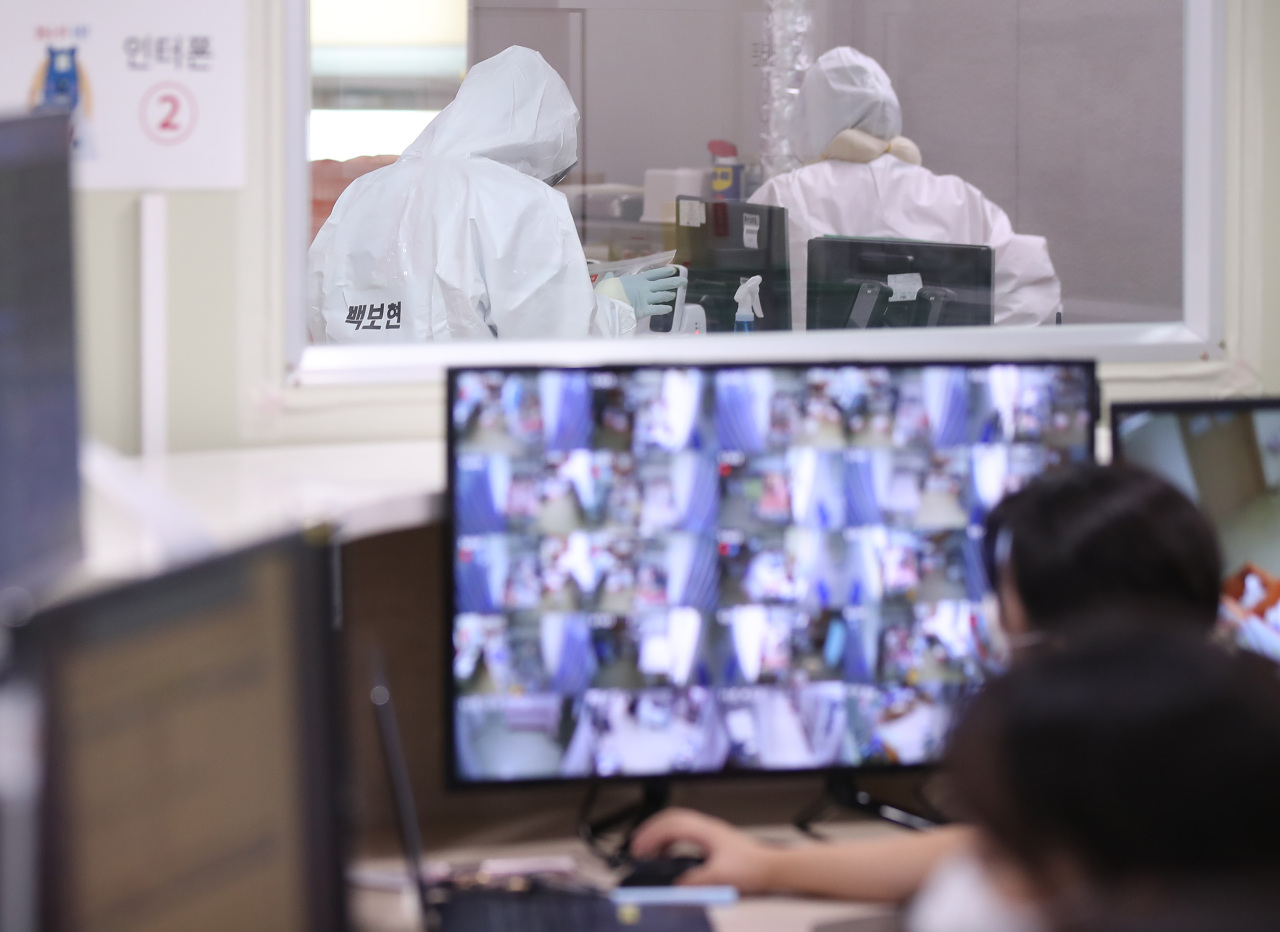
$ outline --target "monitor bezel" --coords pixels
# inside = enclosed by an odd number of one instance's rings
[[[1229,410],[1235,412],[1251,412],[1263,409],[1280,409],[1280,397],[1251,396],[1244,398],[1165,400],[1146,402],[1113,402],[1109,409],[1112,461],[1132,465],[1123,455],[1124,444],[1118,426],[1125,417],[1137,414],[1186,413],[1202,413]]]
[[[444,691],[445,787],[449,792],[599,785],[634,785],[659,781],[671,783],[695,783],[761,780],[836,775],[917,774],[936,770],[938,763],[908,764],[881,764],[781,770],[721,770],[713,772],[669,773],[574,777],[542,777],[514,780],[469,780],[461,777],[458,766],[455,713],[457,696],[453,675],[453,638],[456,613],[454,576],[456,552],[455,540],[456,434],[452,408],[458,377],[466,372],[498,372],[516,374],[553,370],[568,371],[644,371],[697,368],[712,373],[725,370],[790,368],[795,369],[874,368],[906,369],[955,367],[978,370],[1007,364],[1020,367],[1069,366],[1084,370],[1090,387],[1088,404],[1091,426],[1087,433],[1088,461],[1097,461],[1096,435],[1102,410],[1097,360],[1064,358],[978,360],[861,360],[761,363],[720,362],[671,364],[491,365],[450,366],[446,372],[446,508],[442,524],[444,572],[441,667],[440,673]]]

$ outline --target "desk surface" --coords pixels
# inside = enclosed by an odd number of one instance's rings
[[[435,440],[416,443],[386,443],[234,449],[171,455],[154,459],[124,457],[107,448],[88,444],[81,458],[84,487],[83,530],[85,557],[69,587],[149,575],[190,559],[242,546],[303,527],[324,523],[335,525],[340,537],[348,540],[420,526],[443,517],[446,479],[444,444]]]
[[[716,932],[810,932],[816,925],[851,920],[867,920],[866,932],[881,932],[881,925],[872,920],[883,920],[883,932],[894,930],[893,911],[885,906],[780,896],[743,898],[738,904],[709,910]],[[582,877],[601,886],[611,886],[612,878],[606,867],[576,838],[502,846],[471,846],[431,851],[429,861],[472,866],[488,858],[569,855],[577,862]],[[356,928],[362,932],[409,932],[420,929],[415,898],[405,889],[391,890],[355,886],[351,887],[351,905]],[[834,824],[825,828],[831,837],[841,840],[854,840],[903,831],[885,823],[863,821]],[[809,844],[790,826],[769,826],[749,830],[758,837],[785,844]],[[357,869],[372,870],[392,876],[403,869],[403,860],[391,858],[358,862]]]

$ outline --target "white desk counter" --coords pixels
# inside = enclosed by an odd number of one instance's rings
[[[341,539],[347,540],[424,525],[443,516],[446,476],[443,442],[414,442],[234,449],[172,455],[156,459],[128,458],[91,444],[83,452],[85,557],[74,584],[114,580],[153,573],[172,565],[324,522],[335,526]]]
[[[817,925],[858,920],[857,932],[892,932],[896,927],[893,909],[885,906],[793,897],[746,897],[734,905],[709,909],[715,932],[809,932]],[[577,862],[582,878],[605,887],[613,883],[607,869],[578,839],[567,839],[496,847],[466,847],[430,851],[428,861],[460,865],[476,865],[488,858],[568,855]],[[355,884],[350,888],[354,927],[361,932],[415,932],[422,928],[418,920],[416,898],[406,887],[393,890]],[[885,823],[862,821],[826,825],[823,830],[838,840],[854,840],[903,831]],[[392,858],[360,862],[357,871],[369,871],[392,879],[403,875],[404,861]],[[783,843],[806,843],[791,826],[772,826],[750,830],[756,836]]]

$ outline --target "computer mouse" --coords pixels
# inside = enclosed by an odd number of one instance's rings
[[[628,887],[651,887],[670,886],[681,876],[688,871],[703,864],[705,859],[701,857],[682,856],[678,857],[664,857],[648,859],[635,859],[628,864],[627,872],[619,881],[619,886]]]

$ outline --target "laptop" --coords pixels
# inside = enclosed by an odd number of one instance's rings
[[[993,322],[993,251],[990,247],[899,240],[838,237],[823,237],[809,241],[807,329],[858,329],[960,326],[990,326]]]
[[[697,906],[615,904],[604,892],[583,886],[554,885],[533,879],[516,885],[519,889],[428,883],[421,870],[422,846],[416,808],[385,668],[380,659],[375,662],[370,696],[377,720],[379,737],[387,767],[411,884],[415,887],[424,929],[437,932],[624,932],[713,932],[706,910]]]

